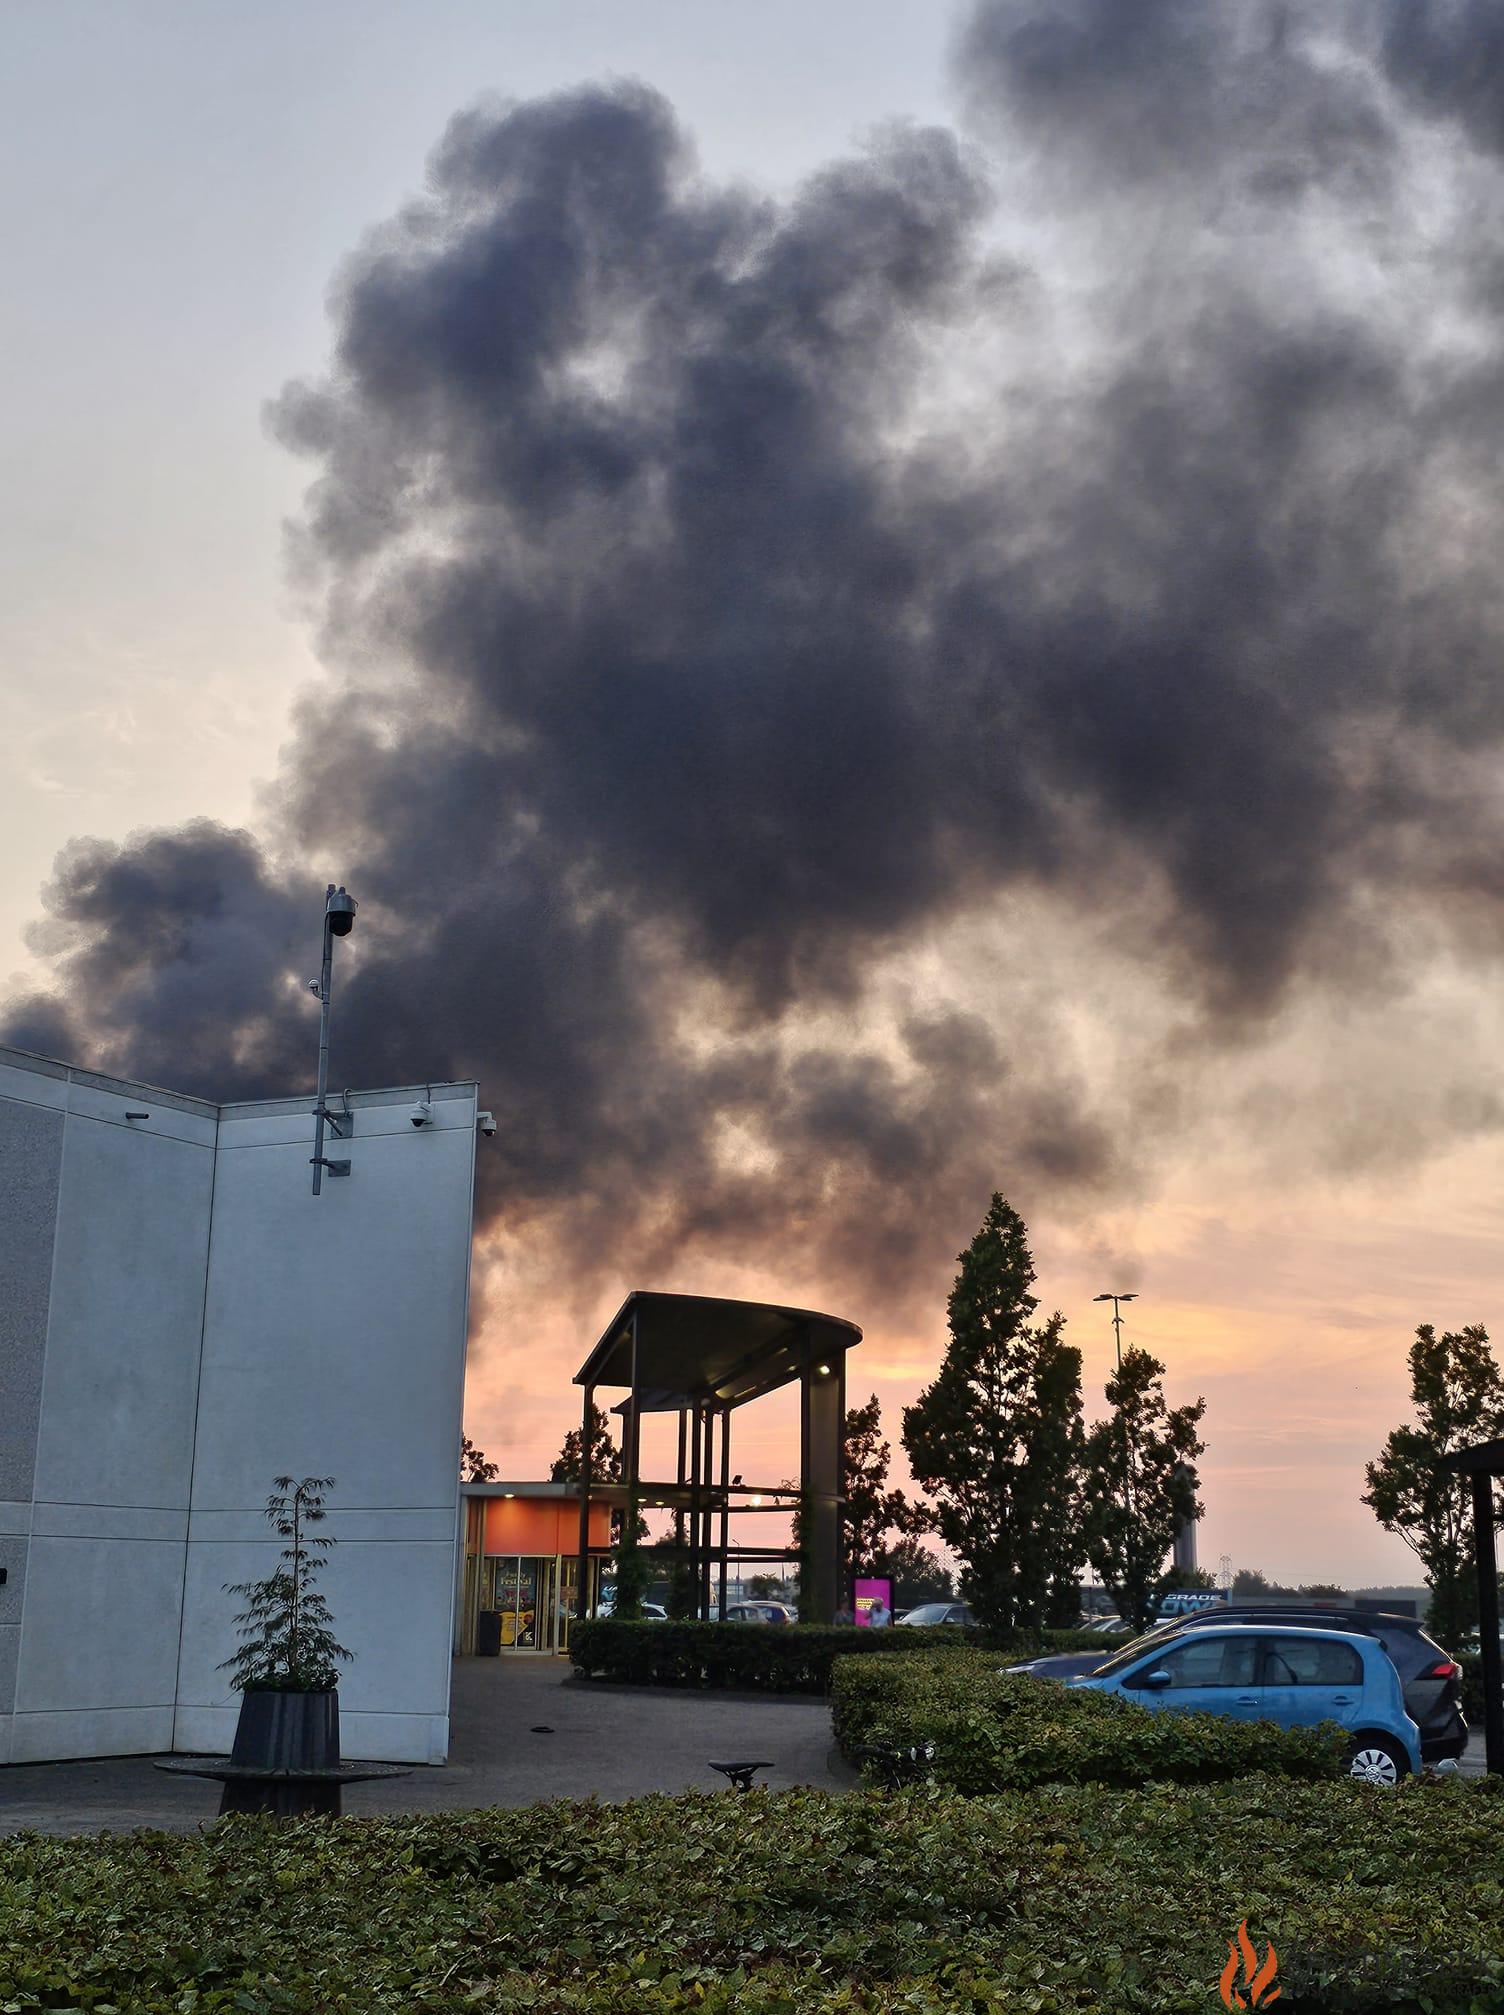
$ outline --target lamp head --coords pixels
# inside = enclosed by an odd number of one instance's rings
[[[326,924],[332,935],[344,937],[352,930],[357,905],[356,900],[350,897],[342,885],[338,888],[330,884],[326,896]]]

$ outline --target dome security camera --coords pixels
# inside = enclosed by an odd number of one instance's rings
[[[484,1110],[478,1113],[477,1122],[480,1132],[487,1137],[494,1137],[497,1132],[497,1126],[493,1113]]]
[[[411,1125],[417,1130],[433,1124],[434,1117],[431,1104],[425,1099],[417,1101],[410,1109],[409,1116]]]

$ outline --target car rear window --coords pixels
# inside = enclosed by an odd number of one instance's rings
[[[1276,1637],[1266,1643],[1262,1678],[1265,1685],[1360,1685],[1363,1677],[1362,1659],[1356,1648],[1335,1638],[1312,1637]]]
[[[1447,1659],[1449,1655],[1419,1630],[1380,1626],[1378,1634],[1386,1652],[1396,1667],[1402,1679],[1412,1678],[1432,1666]]]

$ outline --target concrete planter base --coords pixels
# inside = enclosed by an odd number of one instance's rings
[[[337,1688],[318,1691],[248,1690],[243,1694],[231,1762],[261,1770],[299,1773],[332,1769],[340,1763],[339,1705]]]

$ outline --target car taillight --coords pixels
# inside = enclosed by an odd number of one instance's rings
[[[1420,1676],[1429,1679],[1449,1680],[1462,1678],[1462,1668],[1450,1659],[1444,1659],[1427,1668]]]

